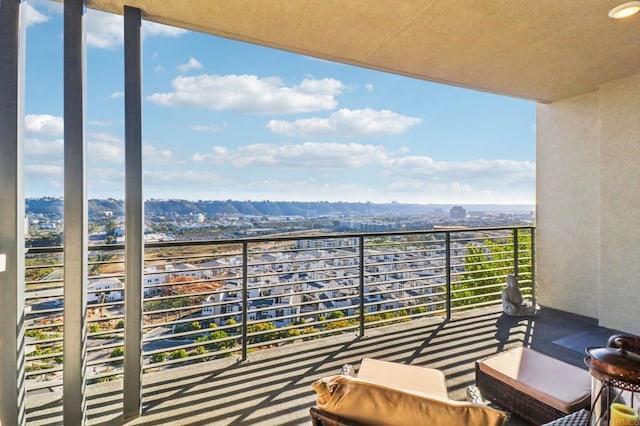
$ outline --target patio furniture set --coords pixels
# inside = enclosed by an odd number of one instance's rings
[[[439,425],[496,426],[505,424],[511,413],[534,425],[571,425],[586,424],[592,409],[592,376],[590,372],[525,347],[515,347],[475,362],[476,385],[483,397],[490,401],[491,405],[449,400],[444,374],[436,369],[395,363],[368,358],[362,360],[357,376],[339,375],[322,378],[314,383],[313,387],[317,394],[317,405],[310,409],[313,426],[342,426],[381,425],[398,426],[426,424]],[[640,347],[637,338],[629,338],[630,345],[627,349],[635,354]]]

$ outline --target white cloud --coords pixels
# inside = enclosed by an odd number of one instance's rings
[[[371,83],[367,84],[366,83],[365,87],[368,92],[372,92],[374,89],[374,88],[373,84],[369,84]]]
[[[123,22],[122,16],[98,11],[90,9],[87,13],[86,17],[87,39],[87,45],[90,47],[109,49],[123,44],[124,37]],[[186,30],[146,21],[142,22],[142,36],[151,36],[176,37],[186,32]]]
[[[257,192],[265,196],[266,199],[276,200],[281,199],[285,196],[287,200],[299,201],[320,200],[347,200],[346,194],[349,194],[349,201],[355,200],[370,201],[371,191],[367,187],[355,182],[329,182],[321,179],[311,178],[295,178],[291,179],[276,179],[254,180],[243,183],[237,183],[233,190],[241,194],[245,192],[245,199],[251,199],[253,194]]]
[[[87,170],[88,192],[89,198],[101,198],[112,197],[122,199],[124,195],[125,177],[123,168],[115,167],[92,167]]]
[[[88,135],[88,157],[91,162],[123,163],[125,154],[124,149],[124,144],[123,140],[109,133],[92,133]]]
[[[334,109],[337,104],[335,96],[341,94],[344,86],[342,82],[332,79],[313,80],[309,79],[303,80],[300,85],[285,86],[279,78],[260,78],[254,75],[210,75],[205,74],[197,76],[178,76],[172,82],[174,92],[153,94],[147,98],[156,104],[168,106],[186,106],[249,113],[264,113],[281,114]]]
[[[64,130],[64,122],[62,117],[55,116],[47,114],[27,114],[25,117],[25,129],[28,135],[59,136],[63,134]]]
[[[156,51],[155,50],[152,54],[152,62],[155,64],[153,68],[156,73],[164,72],[164,68],[159,62],[160,56],[158,52]]]
[[[187,32],[187,30],[181,28],[160,24],[153,22],[147,21],[143,21],[142,26],[142,32],[143,36],[173,37],[177,37]]]
[[[88,123],[89,125],[103,127],[108,127],[112,125],[112,122],[110,121],[91,120],[89,120]]]
[[[145,164],[161,165],[172,164],[178,164],[179,162],[175,161],[173,156],[173,152],[169,150],[158,149],[154,145],[147,143],[143,143],[143,156]]]
[[[311,118],[292,121],[270,120],[265,126],[273,132],[290,136],[306,136],[313,135],[354,137],[355,136],[370,136],[397,135],[403,133],[412,126],[419,124],[422,120],[418,118],[404,116],[388,110],[377,111],[369,108],[358,110],[341,109],[333,113],[327,118]]]
[[[125,156],[124,139],[109,133],[91,133],[88,137],[88,145],[89,161],[93,162],[108,163],[124,163]],[[169,150],[158,149],[153,145],[143,141],[143,156],[145,165],[179,164],[173,159],[173,152]]]
[[[124,96],[124,92],[122,91],[118,91],[111,93],[109,96],[109,98],[113,99],[117,99],[125,97]]]
[[[25,166],[25,171],[27,174],[42,177],[49,179],[61,179],[63,176],[63,172],[64,170],[62,166],[49,165],[45,164],[30,164]]]
[[[305,175],[312,175],[319,178],[317,183],[309,186],[308,193],[318,193],[321,184],[336,184],[335,178],[356,168],[368,168],[375,176],[376,197],[381,198],[386,190],[386,198],[416,202],[428,202],[436,199],[442,202],[462,202],[473,197],[485,196],[491,202],[508,202],[509,198],[502,198],[501,194],[509,193],[513,203],[530,202],[535,182],[535,163],[528,161],[501,160],[439,161],[425,155],[411,155],[406,147],[395,151],[376,145],[307,142],[298,144],[256,144],[231,148],[215,146],[210,153],[195,153],[191,159],[197,163],[210,162],[215,165],[251,170],[251,176],[258,176],[266,170],[288,170],[292,182]],[[360,187],[359,194],[370,189],[364,180],[357,180],[353,184]],[[271,179],[263,179],[255,182],[267,182]],[[479,197],[474,202],[483,202]]]
[[[123,20],[122,16],[89,9],[87,12],[85,20],[87,46],[101,48],[113,48],[123,43],[124,34],[123,25]]]
[[[63,2],[57,2],[49,0],[28,0],[28,4],[30,4],[33,6],[37,6],[38,10],[45,10],[50,13],[63,14]]]
[[[189,128],[191,130],[198,131],[202,131],[214,133],[219,133],[223,131],[227,126],[225,122],[222,126],[212,124],[210,125],[190,125]]]
[[[94,162],[123,163],[124,159],[124,148],[115,146],[102,142],[93,142],[88,144],[88,149],[89,157],[90,161]]]
[[[351,143],[347,144],[333,143],[319,143],[308,142],[300,144],[286,144],[282,145],[264,144],[255,144],[229,149],[222,147],[214,147],[212,154],[203,154],[197,153],[191,158],[197,162],[211,160],[214,164],[229,165],[240,168],[245,167],[304,168],[335,168],[358,167],[374,164],[383,164],[387,159],[387,154],[384,147]]]
[[[203,67],[202,63],[201,63],[195,58],[191,57],[187,63],[179,65],[177,68],[181,73],[186,73],[186,72],[191,70],[202,69]]]
[[[46,22],[49,20],[49,17],[45,15],[36,9],[30,4],[26,3],[25,7],[26,19],[26,23],[27,27],[38,24]]]
[[[528,161],[504,160],[486,160],[482,159],[452,162],[446,161],[436,161],[427,156],[405,156],[393,159],[386,165],[389,174],[397,177],[402,176],[425,179],[429,178],[449,181],[453,180],[462,181],[468,180],[499,181],[503,184],[511,182],[526,180],[535,181],[535,163]]]
[[[309,77],[302,80],[302,82],[295,88],[301,92],[312,94],[322,94],[326,95],[337,96],[343,93],[345,89],[345,85],[341,82],[337,80],[329,78],[317,79]]]
[[[389,180],[389,191],[399,199],[406,197],[427,201],[435,199],[444,203],[531,203],[533,199],[533,189],[535,185],[535,163],[527,161],[501,160],[477,160],[452,162],[435,160],[426,156],[405,156],[392,159],[384,166],[383,180]]]
[[[50,140],[43,140],[31,138],[27,138],[25,141],[25,155],[31,158],[35,157],[43,159],[63,159],[63,149],[64,143],[62,139]]]
[[[467,185],[456,182],[437,183],[418,180],[407,180],[403,181],[395,181],[390,184],[389,188],[394,191],[403,191],[414,192],[416,191],[434,193],[442,193],[465,194],[471,193],[473,189],[471,185]]]
[[[164,187],[169,186],[185,190],[185,185],[205,187],[210,187],[212,183],[222,181],[223,177],[213,172],[186,170],[145,170],[144,175],[146,185],[155,186],[160,186]]]

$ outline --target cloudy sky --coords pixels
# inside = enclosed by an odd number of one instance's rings
[[[308,200],[439,203],[535,203],[535,107],[533,103],[381,73],[149,23],[143,23],[144,168],[146,198],[269,200]],[[25,167],[27,196],[59,196],[63,192],[62,5],[44,0],[31,0],[28,4]],[[88,10],[87,17],[87,125],[89,197],[124,197],[123,94],[123,38],[122,17]]]

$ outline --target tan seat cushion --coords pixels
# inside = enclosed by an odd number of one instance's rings
[[[372,425],[391,426],[424,425],[500,426],[504,424],[506,415],[499,411],[488,407],[434,397],[428,397],[421,393],[398,390],[360,379],[347,376],[332,376],[315,381],[312,386],[317,394],[317,406],[328,412],[359,423]]]
[[[393,362],[383,361],[371,358],[364,358],[361,363],[357,377],[360,379],[392,388],[401,390],[418,392],[433,396],[444,398],[448,398],[445,376],[440,370],[424,367],[402,364]]]
[[[590,397],[591,387],[591,380],[588,372],[579,368],[524,347],[516,347],[489,357],[479,362],[479,368],[486,374],[548,405],[568,414],[584,407]]]

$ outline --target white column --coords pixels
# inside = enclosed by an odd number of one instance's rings
[[[18,0],[0,0],[0,218],[0,290],[0,425],[26,425],[25,408],[24,341],[24,294],[25,290],[24,271],[24,216],[23,167],[24,86],[25,9]]]
[[[142,163],[142,102],[141,65],[141,39],[140,35],[141,17],[141,9],[124,6],[125,115],[125,227],[126,231],[125,248],[125,273],[126,287],[125,294],[124,379],[124,396],[123,417],[126,422],[141,415],[142,399],[142,327],[144,248],[144,209]]]
[[[82,425],[86,423],[86,383],[85,379],[86,365],[87,331],[86,308],[87,296],[87,218],[86,145],[84,136],[85,108],[84,98],[85,90],[84,0],[64,0],[64,279],[64,363],[63,381],[64,425]]]

